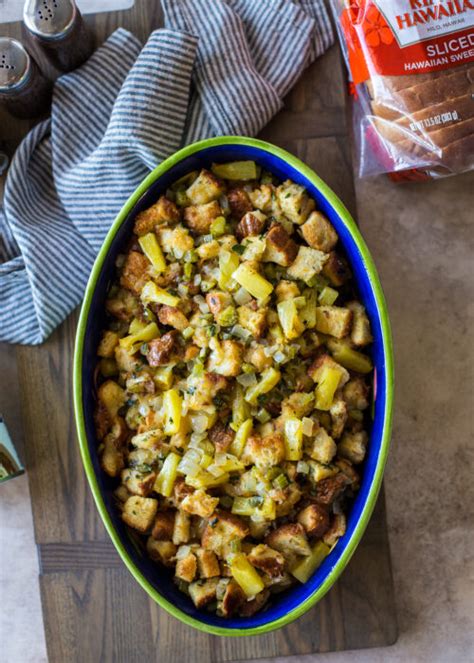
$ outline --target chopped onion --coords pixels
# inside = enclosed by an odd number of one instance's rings
[[[227,196],[223,195],[221,195],[219,199],[219,203],[222,210],[224,214],[225,214],[230,211],[230,207]]]
[[[251,333],[250,332],[240,325],[237,324],[232,327],[231,332],[232,335],[242,339],[242,340],[246,340],[250,338],[251,337]]]
[[[276,345],[272,345],[274,346],[265,347],[264,349],[264,353],[267,357],[271,357],[272,356],[278,351],[278,346]]]
[[[254,385],[257,384],[257,378],[255,374],[256,373],[248,373],[244,374],[238,375],[236,379],[238,383],[245,387],[249,387]]]
[[[310,467],[308,463],[304,461],[298,461],[296,468],[297,472],[303,474],[307,474],[309,473]]]
[[[238,305],[244,305],[250,302],[252,299],[251,295],[243,288],[241,286],[233,296],[233,297],[235,301]]]
[[[302,422],[302,430],[303,434],[307,436],[311,436],[313,432],[313,427],[314,423],[313,420],[307,417],[303,417]]]
[[[192,422],[193,430],[197,433],[202,433],[206,431],[208,426],[208,417],[204,415],[197,415],[199,416],[192,417]]]
[[[282,363],[289,358],[282,352],[281,351],[277,351],[273,356],[274,360],[278,363]]]
[[[188,556],[191,552],[191,547],[188,545],[183,545],[179,547],[179,548],[176,555],[176,559],[182,559]]]

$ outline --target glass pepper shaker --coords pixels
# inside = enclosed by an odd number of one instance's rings
[[[41,114],[48,109],[51,101],[52,83],[44,77],[35,61],[20,42],[14,39],[6,37],[0,37],[0,103],[13,115],[19,118],[31,118]]]
[[[81,14],[73,0],[26,0],[24,7],[23,19],[30,39],[36,43],[42,50],[51,63],[58,69],[65,72],[75,69],[88,59],[94,48],[93,37],[91,32],[85,24]]]

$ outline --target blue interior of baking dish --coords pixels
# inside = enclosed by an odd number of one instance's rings
[[[86,327],[82,367],[84,416],[89,449],[97,479],[110,517],[129,555],[144,577],[169,601],[185,613],[207,624],[235,629],[256,627],[271,623],[295,609],[315,592],[330,573],[351,537],[358,522],[372,486],[381,446],[386,402],[386,372],[380,313],[363,259],[347,226],[315,185],[296,169],[277,156],[260,148],[238,144],[211,147],[184,158],[155,181],[138,201],[117,232],[102,267],[92,299]],[[117,484],[102,472],[99,465],[93,419],[94,402],[93,387],[93,376],[96,363],[96,350],[105,321],[104,306],[107,289],[114,277],[116,258],[130,238],[135,215],[155,202],[171,183],[192,170],[210,166],[212,162],[222,162],[253,159],[282,180],[290,179],[304,186],[316,201],[318,207],[330,220],[337,232],[353,271],[359,295],[367,310],[371,323],[374,339],[371,352],[377,375],[377,391],[367,456],[363,466],[361,486],[349,513],[347,531],[310,580],[276,596],[270,606],[266,610],[248,618],[223,619],[212,613],[197,610],[190,599],[176,588],[172,581],[172,574],[141,554],[131,541],[114,505],[112,491]]]

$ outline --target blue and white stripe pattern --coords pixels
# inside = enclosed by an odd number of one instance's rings
[[[119,28],[78,71],[62,76],[55,84],[51,119],[38,124],[23,141],[12,160],[5,187],[4,210],[0,210],[0,341],[40,344],[80,302],[96,254],[111,223],[129,195],[153,168],[184,144],[213,135],[231,134],[256,135],[281,107],[283,98],[308,64],[332,43],[332,31],[322,0],[163,0],[167,27],[153,32],[144,48],[133,35]]]

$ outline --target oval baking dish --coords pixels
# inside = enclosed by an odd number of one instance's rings
[[[385,300],[373,261],[357,227],[347,210],[337,197],[312,170],[288,152],[262,141],[239,137],[220,137],[199,142],[184,148],[166,160],[149,175],[126,202],[108,233],[94,265],[86,290],[78,326],[74,363],[74,391],[76,422],[83,464],[101,517],[120,556],[136,580],[158,604],[184,623],[209,633],[233,636],[259,634],[281,627],[299,617],[324,596],[346,566],[361,538],[374,508],[381,484],[390,441],[393,394],[393,363],[391,334]],[[279,594],[269,608],[250,617],[225,619],[212,613],[196,609],[188,597],[179,591],[173,583],[172,572],[156,565],[134,542],[114,505],[113,492],[116,483],[100,469],[93,417],[95,403],[94,390],[94,374],[97,358],[96,352],[105,320],[105,301],[107,290],[114,274],[116,259],[131,235],[136,214],[150,206],[175,181],[190,171],[204,167],[209,168],[213,162],[224,162],[252,159],[282,180],[289,179],[305,187],[320,209],[334,226],[353,272],[359,298],[366,308],[370,320],[374,341],[371,347],[371,355],[374,366],[374,390],[373,416],[367,455],[363,465],[361,485],[349,511],[346,532],[308,582]]]

